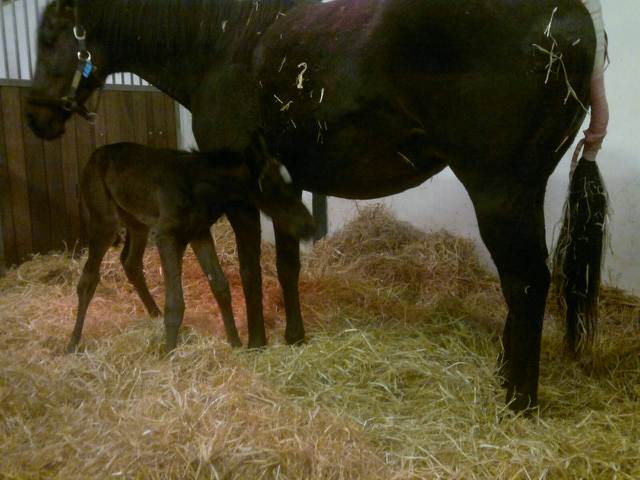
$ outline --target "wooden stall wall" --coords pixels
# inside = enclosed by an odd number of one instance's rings
[[[58,140],[44,141],[36,137],[27,126],[24,117],[27,89],[22,86],[4,86],[0,87],[0,234],[4,249],[4,260],[7,265],[17,264],[33,254],[75,248],[81,243],[82,229],[78,191],[79,176],[92,151],[100,145],[123,141],[132,141],[154,146],[176,148],[176,103],[160,92],[146,88],[135,89],[111,87],[103,92],[97,121],[94,126],[75,115],[67,124],[66,133]]]

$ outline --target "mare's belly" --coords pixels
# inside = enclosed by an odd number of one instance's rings
[[[444,168],[447,163],[445,153],[436,147],[425,131],[410,120],[387,106],[381,109],[373,108],[326,120],[299,118],[295,127],[281,123],[276,142],[280,157],[290,170],[296,182],[305,190],[347,198],[375,198],[400,192],[420,184]]]

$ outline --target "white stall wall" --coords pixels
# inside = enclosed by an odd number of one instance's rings
[[[609,51],[612,62],[606,73],[606,83],[611,114],[608,137],[598,159],[611,199],[610,249],[605,262],[605,281],[640,295],[640,261],[636,244],[640,227],[640,151],[637,140],[640,136],[640,30],[637,25],[640,14],[640,0],[601,0],[609,39]],[[391,208],[397,217],[426,230],[444,229],[473,239],[477,242],[480,256],[492,267],[489,255],[480,239],[472,206],[465,191],[451,171],[447,169],[417,188],[375,201],[383,202]],[[549,245],[557,232],[568,185],[569,157],[573,151],[572,147],[550,179],[546,199],[547,236]],[[357,213],[357,208],[372,202],[329,198],[329,232],[334,232]],[[189,113],[182,108],[182,145],[189,147],[196,144],[191,133]],[[271,238],[271,228],[265,228],[265,237]]]

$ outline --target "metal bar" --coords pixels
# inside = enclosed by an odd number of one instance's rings
[[[38,28],[41,22],[42,12],[43,14],[44,9],[41,4],[40,0],[34,0],[36,5],[36,21]],[[46,7],[46,1],[43,6]]]
[[[28,65],[29,79],[33,79],[33,70],[31,50],[31,39],[29,23],[29,16],[27,6],[27,1],[23,0],[22,5],[23,3],[23,10],[25,27],[27,58]]]
[[[5,19],[4,6],[2,0],[0,0],[0,21],[2,25],[2,38],[0,39],[2,43],[4,59],[5,73],[5,77],[9,79],[9,65],[7,43],[7,39]]]
[[[19,44],[18,38],[17,19],[15,3],[15,0],[12,0],[11,5],[12,14],[13,20],[13,27],[15,52],[16,56],[17,68],[17,78],[22,79],[21,68],[21,64]]]

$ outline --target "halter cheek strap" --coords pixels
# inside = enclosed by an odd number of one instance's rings
[[[65,110],[77,113],[92,123],[96,120],[97,113],[89,111],[84,105],[77,101],[77,92],[81,82],[83,79],[88,80],[92,79],[99,82],[100,88],[102,84],[95,76],[93,71],[97,68],[92,64],[91,55],[86,46],[86,32],[82,26],[78,26],[77,13],[76,14],[76,24],[73,29],[74,36],[78,42],[78,49],[77,54],[78,60],[78,64],[73,77],[68,94],[61,99],[63,103],[62,105]],[[98,109],[100,99],[102,90],[100,89],[96,106],[94,110]]]
[[[102,92],[103,82],[94,74],[97,69],[92,63],[91,55],[86,46],[86,33],[85,28],[79,25],[77,7],[75,10],[75,24],[73,28],[73,32],[78,44],[77,56],[78,60],[78,64],[73,76],[68,93],[64,96],[60,98],[54,98],[46,96],[39,97],[34,95],[29,99],[31,103],[48,106],[54,106],[73,113],[77,113],[91,123],[95,122]],[[83,103],[78,101],[77,97],[79,86],[83,80],[93,82],[99,90],[98,96],[94,111],[90,111]]]

